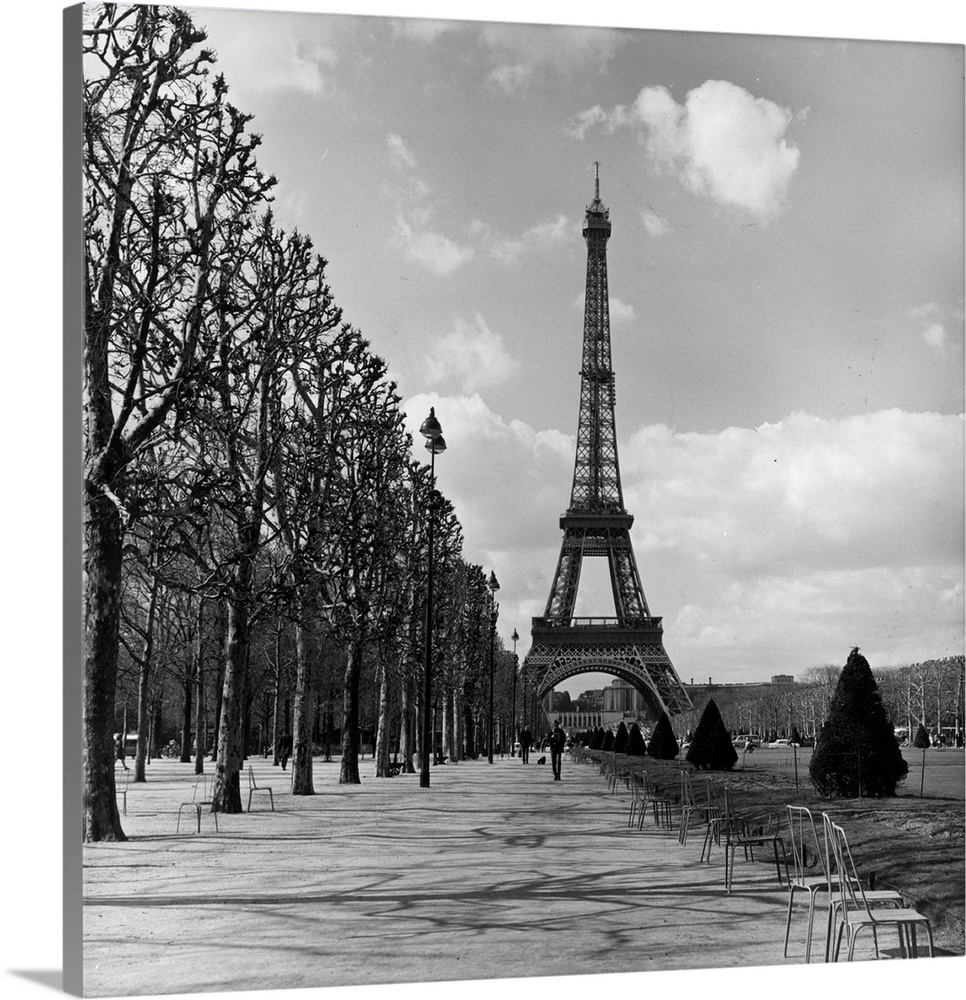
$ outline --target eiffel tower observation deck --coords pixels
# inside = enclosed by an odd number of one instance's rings
[[[655,720],[663,710],[670,715],[691,707],[689,698],[663,646],[662,617],[653,616],[646,601],[629,534],[635,518],[624,508],[615,426],[615,381],[611,353],[606,248],[612,229],[608,210],[600,199],[599,165],[595,165],[595,197],[587,208],[583,232],[588,250],[581,368],[580,406],[573,483],[569,507],[559,519],[564,538],[544,616],[532,618],[532,645],[523,665],[540,698],[571,675],[587,672],[607,672],[630,682],[642,695]],[[616,615],[612,617],[574,617],[574,612],[584,558],[607,558]]]

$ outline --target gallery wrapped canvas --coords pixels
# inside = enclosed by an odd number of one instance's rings
[[[795,803],[846,828],[859,871],[930,922],[934,956],[963,956],[963,45],[689,31],[574,24],[88,2],[65,11],[66,368],[68,477],[78,524],[68,543],[65,739],[65,989],[91,997],[512,980],[519,994],[552,987],[534,977],[796,966],[806,962],[806,908],[788,894],[795,853],[784,810]],[[835,718],[839,664],[858,642],[894,781],[884,799],[798,784],[824,723]],[[774,814],[789,864],[738,854],[739,878],[725,877],[717,794],[743,814]],[[706,767],[699,720],[714,705],[714,760],[702,780],[704,826],[679,843],[684,771]],[[856,959],[911,957],[912,938],[889,931],[858,939]],[[910,753],[899,732],[928,731],[930,747]]]

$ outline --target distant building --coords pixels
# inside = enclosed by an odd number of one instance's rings
[[[604,713],[634,714],[642,713],[647,709],[643,697],[630,683],[620,678],[616,678],[608,687],[603,689],[602,709]]]
[[[703,692],[745,692],[753,688],[761,688],[766,689],[774,685],[795,685],[794,675],[773,675],[769,681],[729,682],[716,682],[710,677],[704,682],[695,683],[692,677],[689,683],[683,683],[684,687],[692,697],[699,695]]]
[[[604,700],[603,690],[600,689],[596,690],[587,690],[579,695],[576,706],[579,711],[588,712],[599,711],[603,710]]]

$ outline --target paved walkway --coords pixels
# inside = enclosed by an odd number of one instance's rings
[[[163,760],[150,764],[148,784],[130,788],[124,826],[130,842],[85,847],[85,993],[95,995],[257,989],[799,963],[804,959],[804,907],[795,914],[789,959],[782,959],[786,892],[778,888],[773,864],[738,862],[734,894],[725,896],[720,849],[709,866],[698,864],[702,837],[694,836],[685,848],[647,819],[643,833],[627,827],[628,793],[611,794],[596,768],[564,761],[562,782],[554,782],[549,767],[512,760],[470,762],[433,768],[431,789],[419,789],[417,775],[376,780],[371,760],[363,762],[361,786],[338,786],[338,764],[316,764],[316,797],[292,797],[287,775],[260,758],[253,761],[259,780],[274,787],[276,811],[258,794],[251,814],[219,816],[220,834],[207,814],[199,837],[193,816],[174,834],[179,801],[191,798],[192,766]]]

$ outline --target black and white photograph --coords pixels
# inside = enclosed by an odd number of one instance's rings
[[[23,536],[11,665],[38,660],[33,677],[13,680],[9,844],[24,927],[11,930],[6,976],[18,995],[126,997],[325,989],[332,996],[504,991],[516,999],[548,991],[936,992],[962,981],[965,949],[966,369],[964,334],[964,37],[960,19],[784,21],[701,5],[688,15],[554,4],[207,6],[87,2],[44,18],[62,43],[63,178],[53,146],[51,231],[63,230],[63,303],[48,304],[51,282],[27,286],[43,315],[8,422],[14,438],[42,402],[37,359],[62,357],[64,411],[50,413],[51,445],[8,467],[64,466],[10,479],[9,531]],[[44,267],[34,219],[24,269]],[[32,880],[45,865],[64,875],[51,892]]]

